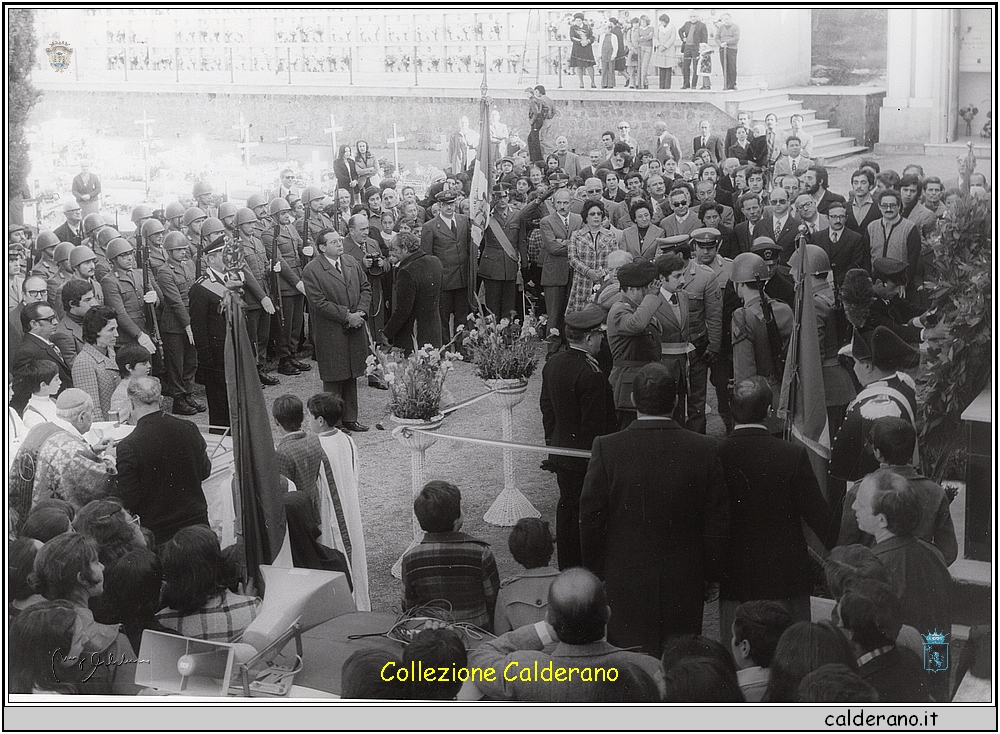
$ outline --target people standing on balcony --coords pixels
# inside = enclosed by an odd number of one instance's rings
[[[570,38],[573,43],[570,59],[569,66],[576,69],[580,80],[580,89],[584,88],[584,72],[589,76],[592,88],[596,88],[594,76],[595,57],[593,52],[594,36],[592,29],[586,22],[584,14],[579,12],[574,14],[570,30]]]
[[[682,74],[683,82],[682,89],[696,88],[698,77],[698,62],[700,45],[708,41],[707,26],[701,21],[698,11],[692,11],[687,22],[679,29],[679,37],[682,43],[683,58],[682,65]]]
[[[651,64],[658,69],[659,89],[671,89],[673,69],[677,62],[677,47],[679,39],[676,27],[671,21],[670,17],[666,13],[659,15],[659,23],[651,40],[652,44]],[[643,77],[643,88],[648,88]]]

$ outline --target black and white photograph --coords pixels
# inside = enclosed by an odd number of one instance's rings
[[[122,703],[166,728],[815,730],[858,728],[996,730],[994,375],[995,5],[790,5],[671,7],[593,5],[6,5],[7,414],[7,606],[5,728],[101,729]]]

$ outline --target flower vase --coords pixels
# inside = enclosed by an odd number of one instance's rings
[[[504,487],[484,516],[484,520],[488,523],[504,527],[514,526],[519,519],[529,517],[540,517],[540,513],[515,486],[513,449],[503,448]],[[513,379],[488,379],[483,381],[491,391],[491,400],[501,408],[501,420],[504,441],[513,443],[513,408],[522,401],[526,393],[528,381],[524,377]]]
[[[411,492],[413,501],[417,498],[425,482],[425,451],[437,441],[437,437],[424,432],[437,430],[445,419],[441,413],[428,420],[405,418],[401,418],[394,415],[389,416],[398,426],[392,430],[393,437],[402,445],[410,450],[411,464]],[[416,517],[412,512],[412,501],[411,503],[412,539],[406,550],[408,551],[419,543],[423,537],[423,532]],[[394,577],[401,578],[402,572],[401,568],[402,554],[392,567],[391,572]]]

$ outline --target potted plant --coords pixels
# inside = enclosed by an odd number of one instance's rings
[[[465,333],[464,344],[476,374],[493,390],[524,389],[538,362],[536,352],[539,322],[535,317],[530,315],[522,322],[517,319],[502,318],[498,321],[494,314],[474,314],[469,317],[470,325]]]
[[[393,420],[402,425],[416,425],[427,428],[439,426],[443,419],[440,406],[445,378],[456,360],[462,360],[461,354],[450,351],[452,341],[440,348],[435,348],[428,344],[407,355],[397,347],[386,349],[373,345],[373,353],[367,359],[367,375],[380,375],[388,386],[390,397],[388,408]]]

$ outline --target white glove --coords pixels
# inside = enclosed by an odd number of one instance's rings
[[[273,272],[276,273],[280,273],[281,271],[281,263],[280,261],[276,261],[272,267]]]
[[[312,245],[308,245],[302,248],[302,254],[308,257],[312,257],[315,251]]]
[[[270,315],[275,314],[275,308],[270,298],[265,296],[262,300],[261,304],[265,311]]]
[[[143,299],[145,303],[150,304],[156,304],[158,301],[158,296],[155,290],[149,290],[144,294]]]
[[[151,354],[153,354],[156,352],[156,348],[152,340],[148,334],[142,333],[137,340],[139,344]]]
[[[185,327],[185,332],[191,345],[195,345],[195,341],[193,336],[193,332],[190,326]]]
[[[296,284],[296,288],[301,294],[305,295],[305,289],[304,285],[302,281],[300,281]]]

